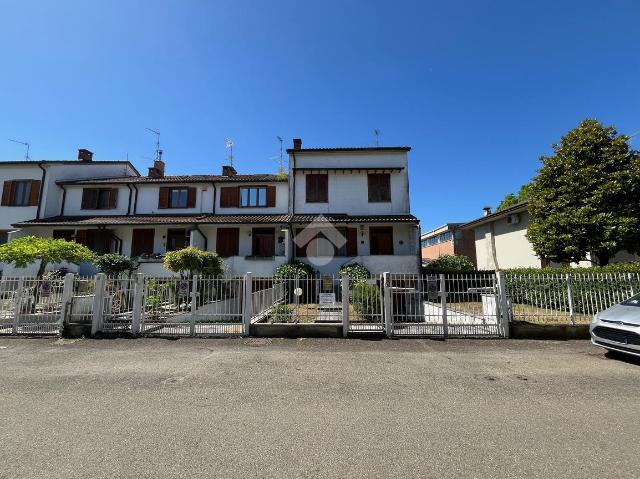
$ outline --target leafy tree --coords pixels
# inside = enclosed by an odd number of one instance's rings
[[[530,183],[521,186],[517,194],[510,193],[505,196],[502,201],[498,206],[496,210],[497,211],[513,206],[524,201],[528,201],[531,187]]]
[[[540,257],[559,262],[577,262],[585,259],[589,253],[601,265],[606,265],[611,257],[622,248],[637,253],[640,243],[640,154],[630,148],[628,136],[618,134],[613,126],[606,127],[596,120],[584,120],[579,126],[562,137],[560,143],[553,145],[554,155],[541,157],[542,165],[530,188],[529,209],[531,220],[527,234],[535,251]]]
[[[292,260],[291,262],[278,266],[273,277],[282,279],[311,277],[315,275],[316,271],[313,267],[309,265],[298,260]]]
[[[117,277],[124,273],[131,274],[137,267],[137,263],[129,257],[117,254],[109,253],[97,257],[94,262],[99,270],[109,276]]]
[[[426,268],[431,271],[454,272],[472,271],[476,269],[473,263],[467,256],[461,255],[450,255],[446,254],[441,256],[427,265]]]
[[[18,267],[23,268],[40,260],[40,265],[37,274],[38,277],[42,277],[48,264],[66,262],[77,263],[91,261],[96,257],[93,252],[86,247],[77,243],[67,241],[63,239],[44,238],[35,236],[26,236],[14,240],[0,246],[0,262],[13,263]]]
[[[166,253],[164,261],[164,267],[170,270],[181,274],[188,273],[189,276],[200,273],[215,276],[221,275],[224,271],[223,261],[216,253],[212,252],[204,251],[198,248],[190,246],[182,249]]]

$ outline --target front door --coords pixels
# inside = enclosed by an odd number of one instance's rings
[[[133,229],[132,234],[131,256],[140,256],[144,254],[151,255],[154,251],[154,237],[155,229]]]

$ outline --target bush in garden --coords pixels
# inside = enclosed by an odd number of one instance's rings
[[[110,253],[99,256],[95,259],[94,263],[100,271],[108,276],[118,277],[124,273],[128,273],[130,275],[133,271],[137,269],[137,263],[129,257],[118,254]]]
[[[377,286],[364,282],[360,282],[355,284],[352,290],[351,304],[362,320],[369,322],[375,321],[377,316],[381,313],[380,292],[379,288]]]
[[[442,256],[426,265],[425,270],[435,273],[446,273],[469,272],[474,271],[475,267],[469,258],[463,255],[446,255],[442,255]]]
[[[316,274],[316,270],[311,266],[298,260],[294,260],[288,263],[284,264],[277,267],[274,275],[275,278],[285,279],[290,278],[302,278],[311,277]]]
[[[293,307],[289,305],[284,304],[280,304],[273,307],[271,315],[272,321],[274,323],[285,323],[290,321],[292,316],[293,311]]]
[[[213,252],[204,251],[198,248],[190,246],[182,249],[166,253],[164,261],[164,267],[172,271],[183,275],[187,272],[189,277],[195,274],[204,274],[214,276],[220,276],[224,271],[223,261],[217,254]]]
[[[357,283],[364,282],[371,277],[371,273],[367,268],[362,265],[358,263],[353,263],[348,265],[343,265],[340,269],[340,275],[347,273],[349,278],[350,286],[351,286]]]

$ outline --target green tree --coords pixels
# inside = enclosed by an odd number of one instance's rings
[[[524,201],[528,201],[531,188],[531,184],[526,184],[521,186],[517,194],[510,193],[505,196],[502,201],[498,206],[496,210],[497,211],[513,206]]]
[[[200,273],[213,276],[221,275],[224,271],[224,266],[223,261],[216,253],[212,252],[204,251],[198,248],[190,246],[182,249],[166,253],[164,261],[164,267],[181,275],[187,272],[189,276]]]
[[[40,260],[37,276],[41,278],[48,264],[66,262],[76,263],[92,261],[95,257],[93,252],[86,247],[77,243],[67,241],[63,239],[44,238],[35,236],[26,236],[14,240],[0,246],[0,262],[13,263],[18,267],[23,268]]]
[[[476,269],[473,263],[467,256],[461,255],[450,255],[446,254],[441,256],[427,265],[426,268],[431,271],[454,272],[472,271]]]
[[[535,251],[540,257],[559,262],[574,262],[586,259],[589,253],[601,265],[605,265],[614,254],[624,248],[637,253],[640,243],[640,156],[630,148],[628,136],[618,134],[613,126],[606,127],[596,120],[583,120],[579,126],[562,137],[560,143],[553,145],[554,155],[541,158],[542,166],[530,187],[529,208],[531,219],[527,234]]]
[[[124,273],[128,273],[130,275],[137,267],[137,263],[129,257],[122,255],[113,253],[109,253],[97,257],[94,262],[99,270],[109,276],[117,277]]]

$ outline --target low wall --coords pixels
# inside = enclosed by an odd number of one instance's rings
[[[266,323],[255,323],[250,326],[250,335],[258,337],[278,337],[289,338],[312,337],[322,337],[337,338],[342,337],[343,331],[342,323],[336,324],[308,323],[297,324],[277,323],[272,324]]]
[[[510,325],[510,338],[515,339],[529,339],[552,340],[565,340],[590,339],[589,324],[573,325],[544,325],[521,322],[512,322]]]

